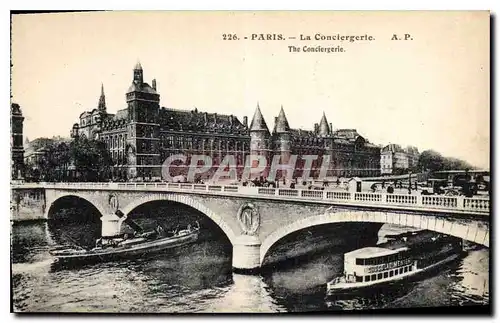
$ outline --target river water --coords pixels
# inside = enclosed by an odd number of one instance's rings
[[[446,266],[438,272],[411,283],[400,284],[383,290],[336,300],[325,298],[325,286],[327,281],[342,272],[342,254],[331,252],[327,249],[304,260],[260,276],[243,275],[232,273],[231,262],[231,250],[226,240],[212,236],[178,250],[150,258],[81,266],[77,268],[59,268],[54,266],[48,251],[50,246],[61,244],[64,236],[72,235],[72,241],[82,243],[94,240],[99,230],[95,223],[57,224],[42,222],[12,224],[12,271],[13,305],[16,312],[205,312],[295,312],[435,306],[489,305],[489,250],[484,248],[474,248],[462,259]],[[405,231],[408,229],[385,225],[378,234],[381,240],[385,234]]]

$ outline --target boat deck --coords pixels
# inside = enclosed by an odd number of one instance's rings
[[[417,246],[427,243],[431,242],[432,238],[437,236],[437,233],[432,231],[426,230],[418,231],[418,233],[414,235],[411,233],[407,233],[399,235],[390,236],[396,239],[376,245],[377,247],[390,249],[393,250],[403,248],[405,247],[410,249]],[[402,238],[406,236],[406,241]]]

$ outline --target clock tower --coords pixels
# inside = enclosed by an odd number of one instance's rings
[[[161,175],[161,167],[159,145],[159,139],[160,125],[158,121],[160,96],[153,87],[143,81],[143,70],[141,65],[138,61],[133,72],[133,81],[126,94],[127,107],[128,111],[128,123],[126,152],[128,167],[128,179],[145,180],[160,179]]]

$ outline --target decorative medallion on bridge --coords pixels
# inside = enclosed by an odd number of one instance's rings
[[[250,235],[254,235],[259,228],[260,224],[260,215],[257,207],[252,203],[245,203],[239,208],[237,216],[241,229],[242,227],[243,234]]]
[[[113,193],[109,195],[108,202],[109,205],[113,211],[117,211],[119,207],[119,205],[118,198],[116,194]]]

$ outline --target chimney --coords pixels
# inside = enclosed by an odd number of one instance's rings
[[[204,121],[206,125],[208,122],[208,114],[206,111],[204,114]]]
[[[230,126],[233,126],[233,116],[232,113],[229,117]]]
[[[319,125],[320,124],[316,123],[314,125],[314,132],[316,135],[319,131]]]
[[[217,113],[214,113],[214,123],[217,123]]]
[[[246,127],[248,127],[248,117],[247,116],[243,116],[243,125]]]
[[[156,91],[157,88],[156,83],[156,79],[153,79],[152,82],[152,88]]]
[[[331,122],[330,125],[330,132],[333,133],[333,126]]]

